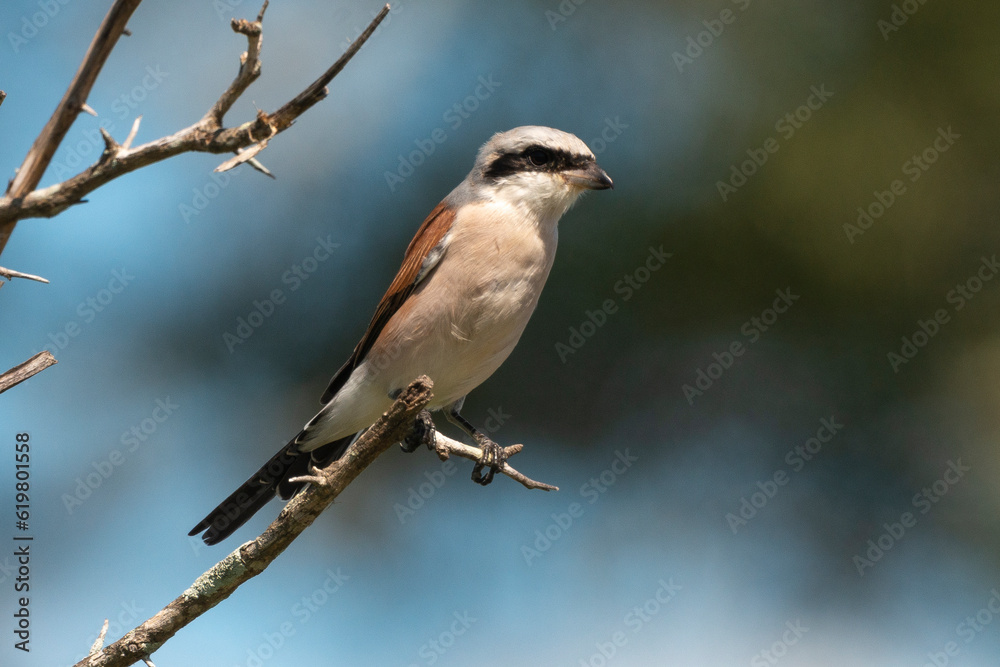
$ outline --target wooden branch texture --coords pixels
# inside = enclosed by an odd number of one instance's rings
[[[434,435],[435,443],[434,447],[437,454],[442,461],[447,460],[452,455],[468,459],[476,462],[484,455],[480,448],[467,445],[435,431]],[[512,467],[505,461],[496,471],[520,483],[528,489],[539,489],[549,491],[558,491],[558,487],[533,480]],[[523,444],[516,444],[504,448],[506,456],[510,457],[523,450]]]
[[[261,536],[242,545],[202,575],[183,593],[155,615],[120,639],[77,663],[76,667],[125,667],[148,657],[184,626],[231,595],[239,586],[260,573],[304,530],[311,524],[358,475],[393,444],[401,441],[412,431],[415,417],[431,399],[432,381],[423,375],[408,386],[384,415],[337,461],[315,474],[316,481],[292,499]]]
[[[99,73],[124,30],[129,19],[142,0],[116,0],[98,30],[76,74],[54,113],[40,133],[8,188],[4,200],[16,201],[36,187],[49,164],[55,152],[79,113],[83,111],[88,96]],[[16,223],[17,218],[0,218],[0,253],[5,246]]]
[[[0,393],[4,392],[58,362],[50,352],[46,350],[35,355],[25,362],[12,368],[0,376]]]
[[[0,200],[0,253],[18,220],[34,217],[51,217],[80,202],[86,195],[113,179],[140,168],[185,152],[233,153],[249,147],[262,144],[252,155],[256,154],[275,135],[286,129],[303,113],[327,95],[326,87],[358,51],[388,14],[390,5],[385,5],[364,31],[329,69],[301,93],[272,114],[259,111],[255,119],[233,128],[222,127],[223,117],[239,97],[260,74],[261,65],[259,56],[262,39],[262,21],[267,2],[255,21],[233,20],[232,29],[248,38],[248,49],[241,57],[241,67],[234,81],[198,122],[169,136],[132,148],[130,140],[120,145],[109,135],[105,136],[106,148],[96,163],[68,180],[42,189],[34,190],[74,118],[85,106],[86,96],[131,13],[141,0],[117,0],[98,32],[76,76],[46,127],[36,141],[7,192]]]

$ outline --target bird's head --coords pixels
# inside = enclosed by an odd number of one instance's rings
[[[523,126],[495,135],[479,150],[474,168],[467,179],[477,196],[485,199],[502,200],[520,207],[526,207],[545,217],[552,215],[557,219],[587,190],[599,190],[613,187],[612,179],[597,164],[593,152],[575,135],[544,126]]]

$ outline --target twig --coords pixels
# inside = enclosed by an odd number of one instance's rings
[[[109,620],[105,619],[101,630],[98,637],[93,644],[88,655],[92,656],[98,653],[103,647],[107,631],[109,627]]]
[[[412,431],[415,417],[431,398],[432,382],[423,375],[408,386],[390,408],[341,458],[319,473],[318,481],[290,500],[276,520],[258,538],[239,547],[202,575],[183,593],[155,615],[98,654],[81,660],[75,667],[125,667],[150,656],[181,628],[228,597],[241,585],[264,570],[306,528],[310,525],[357,476],[381,454]]]
[[[255,158],[251,158],[246,161],[251,167],[260,172],[273,179],[277,179],[276,178],[273,173],[267,168],[258,160]]]
[[[2,267],[0,267],[0,276],[1,276],[10,280],[14,278],[19,278],[32,280],[44,283],[49,283],[50,281],[42,277],[13,270]]]
[[[215,168],[214,172],[225,172],[247,161],[255,160],[255,156],[265,148],[268,143],[268,139],[264,139],[258,143],[237,153],[237,155],[227,160]],[[265,173],[271,174],[265,170]]]
[[[79,113],[83,110],[92,87],[103,66],[124,30],[129,19],[142,0],[116,0],[101,24],[70,85],[53,114],[35,141],[7,190],[4,200],[16,201],[36,188],[55,152]],[[0,220],[0,252],[2,252],[19,217],[7,217]]]
[[[129,133],[121,146],[122,149],[127,150],[131,147],[133,141],[138,132],[143,115],[139,114],[135,119]]]
[[[456,455],[476,462],[482,457],[482,450],[457,441],[435,430],[434,436],[435,450],[439,457],[443,461],[448,459],[450,455]],[[548,491],[557,491],[558,487],[533,480],[514,469],[505,461],[497,471],[520,483],[529,489],[540,489]],[[523,448],[523,444],[516,444],[504,448],[506,456],[510,457],[520,452]]]
[[[57,363],[57,361],[49,351],[45,350],[35,355],[25,362],[12,368],[0,376],[0,394],[47,368]]]
[[[390,4],[385,4],[382,9],[362,33],[336,62],[318,79],[294,99],[287,103],[274,113],[272,117],[279,132],[289,126],[300,115],[328,94],[326,87],[355,55],[390,11]]]
[[[241,57],[241,67],[235,79],[208,112],[197,123],[166,137],[132,148],[128,139],[114,152],[105,151],[95,164],[64,182],[29,192],[39,180],[30,181],[18,174],[19,187],[0,198],[0,253],[10,231],[17,220],[34,217],[51,217],[78,203],[89,193],[108,182],[134,170],[185,152],[232,153],[269,139],[286,129],[302,114],[327,94],[326,86],[347,64],[388,14],[390,5],[386,5],[341,57],[318,79],[299,95],[272,114],[258,112],[255,119],[232,128],[222,128],[222,117],[237,98],[260,73],[259,49],[261,41],[260,22],[263,12],[255,22],[233,21],[233,29],[247,37],[249,50]],[[117,0],[116,8],[126,0]]]
[[[232,19],[231,26],[235,32],[245,35],[248,41],[248,50],[241,55],[241,66],[236,78],[223,93],[213,106],[209,113],[215,123],[221,125],[224,116],[240,96],[260,75],[261,63],[259,56],[262,39],[262,20],[270,0],[266,0],[255,22],[251,22],[243,19]]]

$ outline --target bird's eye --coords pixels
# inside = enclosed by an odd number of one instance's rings
[[[527,154],[527,156],[532,165],[537,166],[542,166],[546,164],[550,161],[550,155],[547,150],[539,149],[532,149]]]

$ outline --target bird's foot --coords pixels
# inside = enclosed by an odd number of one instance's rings
[[[400,444],[401,450],[407,453],[412,453],[423,444],[429,449],[433,451],[435,448],[435,426],[429,411],[423,410],[414,418],[414,427],[410,434]]]
[[[475,439],[483,454],[478,460],[472,471],[472,480],[476,483],[484,486],[491,483],[496,472],[502,468],[507,460],[507,454],[505,448],[499,445],[483,434],[476,432]],[[485,475],[481,474],[484,468],[488,468]]]

